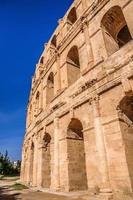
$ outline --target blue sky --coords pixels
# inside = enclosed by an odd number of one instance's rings
[[[25,130],[25,123],[26,105],[27,105],[30,88],[32,75],[34,74],[35,66],[43,50],[44,44],[47,42],[55,28],[56,28],[58,19],[62,17],[73,1],[74,0],[6,0],[0,0],[0,151],[5,152],[3,151],[8,150],[10,156],[13,160],[21,158],[21,150],[22,142]]]

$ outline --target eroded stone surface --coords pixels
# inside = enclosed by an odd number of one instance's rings
[[[133,185],[133,103],[133,43],[132,39],[133,35],[133,20],[132,16],[133,8],[133,1],[125,0],[75,0],[65,16],[60,20],[57,28],[48,43],[47,43],[38,63],[32,81],[32,86],[27,111],[27,118],[26,131],[23,146],[21,181],[26,184],[39,187],[46,188],[52,191],[75,191],[82,190],[97,191],[103,193],[111,193],[120,191],[127,194],[132,193]]]

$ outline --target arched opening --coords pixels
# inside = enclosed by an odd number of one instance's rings
[[[129,120],[133,123],[133,93],[132,95],[128,95],[126,96],[120,101],[119,108],[122,112],[123,114],[127,116]]]
[[[47,82],[47,99],[46,97],[47,104],[51,102],[54,97],[54,75],[52,71],[48,77]]]
[[[77,16],[76,9],[74,6],[70,11],[67,17],[67,29],[69,30],[72,25],[77,21]]]
[[[30,177],[29,182],[30,185],[33,185],[33,181],[34,171],[34,166],[35,168],[34,164],[34,160],[35,148],[33,141],[30,148],[30,156],[29,154],[30,158],[30,167],[29,174],[30,172],[29,177]]]
[[[107,51],[110,56],[112,54],[127,43],[132,39],[131,35],[129,30],[124,16],[122,10],[119,6],[114,6],[106,13],[102,19],[101,24],[102,29],[104,34],[105,43],[107,50]]]
[[[50,188],[51,182],[51,162],[50,147],[51,138],[50,134],[46,133],[45,134],[43,138],[43,145],[42,160],[42,187],[46,188]]]
[[[129,171],[130,179],[131,177],[132,189],[133,187],[133,154],[133,94],[129,94],[131,95],[126,95],[120,102],[118,107],[119,109],[119,119],[120,127],[124,143],[125,150],[127,163]]]
[[[43,55],[40,60],[40,64],[43,64],[44,59]]]
[[[40,108],[40,92],[38,91],[36,95],[36,113],[38,113]]]
[[[131,40],[132,38],[128,28],[126,24],[119,32],[117,36],[117,39],[119,47],[122,47],[123,46]]]
[[[57,39],[56,35],[54,35],[51,41],[51,45],[55,48],[57,47]]]
[[[80,75],[80,66],[79,55],[77,46],[73,46],[68,53],[67,58],[67,71],[68,81],[68,85],[72,85],[75,81],[79,79]]]
[[[84,146],[83,127],[81,123],[78,119],[72,119],[68,127],[67,132],[67,140],[68,158],[69,158],[68,163],[69,182],[69,190],[71,191],[78,190],[82,190],[87,189],[87,183],[86,168],[85,153]]]

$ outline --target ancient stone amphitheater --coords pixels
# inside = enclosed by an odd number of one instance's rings
[[[23,145],[21,180],[23,183],[39,187],[46,188],[53,191],[63,191],[92,190],[99,187],[100,192],[123,191],[131,193],[133,189],[133,39],[133,0],[75,0],[63,18],[59,20],[57,28],[50,39],[46,44],[39,61],[36,66],[35,73],[32,80],[32,84],[29,101],[27,109],[27,117],[26,132]]]

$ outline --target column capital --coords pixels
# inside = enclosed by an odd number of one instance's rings
[[[100,111],[99,104],[100,96],[98,95],[93,96],[90,100],[90,104],[92,105],[93,110],[94,118],[99,117],[100,117]]]
[[[89,66],[93,65],[94,58],[93,57],[92,46],[90,38],[89,27],[88,29],[89,22],[86,15],[85,15],[81,17],[81,30],[84,34],[85,41],[87,50],[88,58],[88,64]]]
[[[86,17],[87,16],[82,16],[81,19],[81,28],[83,32],[86,28],[88,28],[88,21]]]
[[[100,99],[100,97],[97,93],[96,95],[92,96],[89,101],[90,106],[91,105],[95,103],[96,104],[98,104]]]
[[[102,193],[106,193],[103,191],[109,191],[110,193],[111,189],[109,177],[108,165],[106,149],[104,134],[104,131],[103,126],[101,120],[101,116],[99,102],[99,94],[98,96],[97,94],[93,96],[92,101],[93,118],[94,122],[94,127],[96,139],[96,145],[99,157],[99,171],[101,176],[101,180],[100,191]]]
[[[58,59],[60,55],[61,54],[57,51],[59,50],[56,50],[55,55],[55,59]]]
[[[70,117],[71,119],[74,118],[74,108],[72,106],[70,109]]]
[[[55,115],[54,122],[54,127],[57,128],[59,127],[59,116],[57,115]]]

